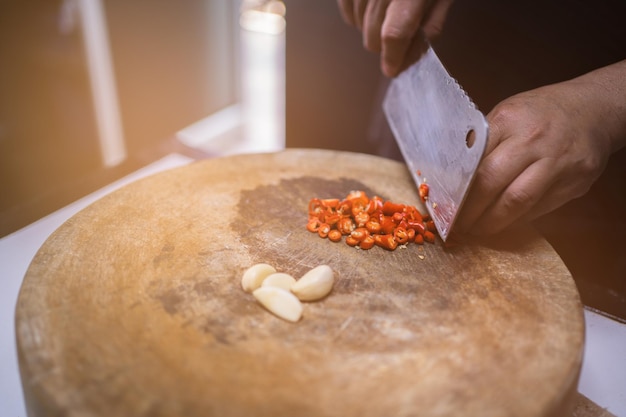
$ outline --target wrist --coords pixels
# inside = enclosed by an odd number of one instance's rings
[[[610,154],[626,147],[626,60],[598,69],[574,79],[570,81],[582,90],[584,100],[581,111],[590,112],[593,116],[593,121],[606,138]]]

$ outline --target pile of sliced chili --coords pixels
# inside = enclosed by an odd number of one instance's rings
[[[397,203],[374,196],[369,198],[364,191],[352,191],[343,199],[326,199],[314,198],[309,201],[307,230],[331,241],[338,242],[344,239],[348,245],[368,250],[376,245],[388,250],[394,250],[399,246],[411,243],[421,244],[425,242],[434,243],[436,230],[433,222],[427,214],[423,214],[414,206]]]

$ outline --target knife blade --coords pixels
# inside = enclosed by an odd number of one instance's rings
[[[485,118],[455,79],[448,73],[431,46],[427,45],[425,52],[417,61],[391,81],[383,101],[383,110],[410,172],[418,188],[424,183],[428,186],[428,194],[424,202],[443,242],[448,238],[464,202],[487,144],[488,124]]]

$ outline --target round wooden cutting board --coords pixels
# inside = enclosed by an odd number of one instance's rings
[[[350,190],[362,190],[398,202],[419,205],[418,195],[404,164],[368,155],[314,150],[290,150],[273,154],[243,155],[201,161],[137,181],[99,200],[70,219],[49,237],[33,260],[23,282],[16,311],[17,342],[22,380],[29,416],[261,416],[284,417],[521,416],[562,416],[570,408],[581,366],[584,332],[582,305],[570,274],[550,245],[529,227],[446,249],[441,243],[413,245],[390,252],[377,247],[366,251],[322,239],[306,230],[308,200],[314,197],[344,197]],[[269,313],[239,286],[245,268],[263,261],[297,277],[316,265],[329,264],[337,277],[332,293],[322,301],[304,304],[304,317],[297,323],[286,322]]]

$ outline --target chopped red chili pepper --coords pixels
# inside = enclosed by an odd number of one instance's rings
[[[390,201],[385,201],[383,205],[382,210],[383,214],[388,215],[386,216],[391,216],[395,213],[400,213],[404,210],[405,206],[401,204],[394,203]]]
[[[313,218],[310,218],[307,224],[307,228],[310,232],[317,233],[321,224],[322,224],[320,220],[316,217],[311,217]]]
[[[418,188],[418,193],[420,197],[420,198],[423,202],[427,200],[428,198],[429,191],[429,187],[428,184],[424,183],[421,183]]]
[[[390,250],[395,250],[398,244],[398,243],[391,234],[383,234],[381,235],[376,235],[374,236],[375,242],[375,244],[385,249]]]
[[[371,236],[368,236],[357,245],[362,249],[366,249],[364,250],[370,249],[375,245],[375,241],[374,237],[370,235]]]
[[[370,200],[367,207],[367,213],[371,215],[373,213],[376,211],[381,211],[384,203],[383,199],[377,196],[373,196]]]
[[[352,237],[358,241],[360,242],[364,240],[368,235],[369,237],[369,233],[366,228],[360,227],[352,231],[350,235]]]
[[[384,234],[389,234],[393,232],[393,230],[396,226],[396,224],[391,217],[385,217],[381,223],[381,233]]]
[[[319,215],[324,213],[325,209],[322,202],[319,198],[314,198],[312,199],[311,199],[308,206],[308,210],[309,216],[319,216]]]
[[[341,218],[341,217],[339,214],[335,213],[329,213],[324,216],[324,222],[332,226],[336,224]]]
[[[350,215],[351,213],[352,204],[351,201],[345,200],[344,200],[339,203],[339,205],[336,212],[340,214],[341,215]]]
[[[409,239],[407,230],[405,228],[401,227],[396,227],[393,232],[393,236],[395,240],[398,244],[403,244],[407,243]]]
[[[366,229],[371,233],[369,234],[376,234],[380,232],[381,230],[381,225],[378,221],[374,219],[370,219],[365,225]]]
[[[344,235],[349,235],[355,228],[356,227],[354,222],[353,221],[350,217],[343,217],[338,221],[337,225],[337,229]]]
[[[334,242],[342,241],[342,236],[346,236],[346,244],[363,249],[369,249],[376,245],[388,250],[394,250],[399,245],[404,245],[410,243],[422,244],[426,242],[434,243],[436,230],[432,221],[426,213],[422,214],[416,207],[385,200],[377,196],[370,198],[362,191],[351,191],[343,200],[332,198],[323,199],[314,198],[309,201],[308,210],[309,218],[306,229]],[[427,197],[427,186],[424,182],[419,188],[420,198]]]
[[[406,219],[415,221],[420,222],[420,223],[424,221],[424,217],[415,207],[411,206],[407,206],[404,211]]]
[[[324,199],[322,200],[321,200],[324,207],[335,209],[338,207],[340,200],[338,199]]]
[[[417,233],[422,234],[426,231],[424,223],[415,221],[408,221],[407,223],[407,227],[416,231]]]
[[[322,223],[319,228],[318,231],[318,235],[323,238],[326,238],[331,229],[331,227],[330,225],[326,223]]]
[[[338,242],[342,239],[342,235],[340,231],[336,229],[333,229],[328,232],[328,239],[334,242]]]
[[[370,215],[366,212],[368,211],[360,211],[353,215],[355,223],[356,223],[357,227],[361,227],[365,226],[368,221],[370,220]]]
[[[414,242],[417,234],[415,230],[413,229],[408,229],[406,230],[408,238],[408,242]]]
[[[404,217],[403,213],[399,212],[396,212],[391,216],[393,221],[395,224],[399,224],[404,218]]]

